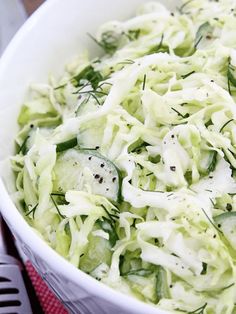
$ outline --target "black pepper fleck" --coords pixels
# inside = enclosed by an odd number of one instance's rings
[[[34,128],[34,125],[32,124],[30,124],[30,128]]]
[[[102,184],[103,180],[102,176],[99,180],[99,184]]]
[[[116,181],[116,177],[113,177],[112,180],[112,182],[115,182]]]
[[[87,159],[90,160],[92,159],[92,156],[91,156]]]
[[[103,162],[100,166],[102,168],[105,166]]]
[[[96,174],[94,175],[95,179],[99,179],[100,177],[100,175],[98,174]]]
[[[226,208],[227,211],[232,211],[232,205],[229,203],[227,203]]]
[[[170,169],[170,170],[174,172],[175,170],[176,172],[176,167],[175,166],[171,166]]]

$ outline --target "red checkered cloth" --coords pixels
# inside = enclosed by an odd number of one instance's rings
[[[45,314],[68,314],[67,310],[66,310],[58,299],[53,293],[42,279],[35,269],[29,261],[26,261],[25,266],[32,283],[34,287],[35,291],[40,303],[43,310]]]

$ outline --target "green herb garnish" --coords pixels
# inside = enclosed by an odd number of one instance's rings
[[[77,138],[73,138],[69,140],[64,142],[60,143],[57,144],[56,151],[57,153],[62,152],[69,149],[73,148],[78,145]]]
[[[208,267],[207,263],[203,262],[202,264],[202,268],[201,275],[205,275],[207,272],[207,265]]]
[[[180,14],[184,14],[184,10],[183,12],[184,8],[185,8],[192,2],[196,0],[190,0],[186,2],[179,8],[177,6],[177,10],[178,10]]]
[[[23,156],[24,155],[26,154],[27,146],[26,147],[27,143],[27,142],[30,136],[27,136],[24,140],[17,153],[20,154],[22,151]]]
[[[169,54],[169,47],[163,44],[164,38],[164,34],[162,34],[160,41],[160,43],[156,46],[154,46],[151,48],[150,49],[147,53],[148,55],[161,52],[168,52]]]
[[[222,290],[225,290],[230,288],[236,284],[234,283],[231,284],[223,288]]]
[[[214,223],[207,214],[205,210],[202,208],[202,210],[205,215],[207,219],[210,223],[218,232],[223,233]]]
[[[139,29],[135,29],[137,30],[129,30],[128,33],[125,34],[131,42],[132,41],[133,41],[138,39],[141,33],[141,30]]]
[[[116,220],[120,218],[117,216],[117,215],[109,213],[109,212],[104,205],[101,205],[101,206],[104,210],[109,218],[112,222],[113,223],[115,223]]]
[[[207,305],[207,303],[204,304],[204,305],[193,311],[187,313],[190,314],[204,314],[204,311]]]
[[[146,82],[146,77],[147,77],[145,73],[143,81],[142,90],[145,90]]]
[[[183,118],[184,119],[188,118],[189,116],[189,114],[188,113],[184,115],[179,112],[179,111],[172,107],[171,108],[172,110],[177,113],[177,115]]]
[[[212,152],[210,156],[210,160],[209,165],[207,169],[209,173],[214,171],[216,167],[217,161],[217,151],[213,151],[215,152]]]
[[[98,88],[100,82],[104,79],[100,72],[96,71],[91,65],[89,65],[83,69],[79,74],[75,76],[71,79],[72,83],[75,87],[77,87],[81,86],[81,81],[84,80],[89,81],[94,90]],[[83,84],[82,85],[83,87]]]
[[[88,34],[89,37],[108,54],[112,55],[118,48],[121,36],[123,35],[119,34],[115,34],[115,33],[111,31],[108,31],[104,33],[103,32],[101,40],[99,41],[94,37],[90,34]]]
[[[66,216],[61,214],[57,204],[53,197],[53,194],[50,194],[50,197],[59,215],[63,220],[64,218],[65,220]]]
[[[231,119],[225,123],[221,128],[219,132],[221,133],[226,126],[233,121],[235,120],[233,119]]]
[[[192,71],[186,74],[181,76],[183,80],[184,79],[185,79],[195,73],[195,71]]]
[[[32,212],[32,218],[34,219],[36,208],[37,210],[38,204],[38,202],[31,210],[24,214],[26,215],[24,216],[29,216]]]

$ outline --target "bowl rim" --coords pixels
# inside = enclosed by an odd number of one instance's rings
[[[67,260],[61,256],[46,243],[29,225],[18,210],[11,199],[1,178],[0,179],[0,211],[13,228],[20,237],[31,249],[37,255],[35,248],[37,248],[37,252],[40,252],[39,257],[49,265],[54,270],[70,281],[79,286],[91,295],[91,297],[97,297],[102,300],[107,301],[111,304],[128,311],[142,314],[147,313],[152,314],[166,314],[171,312],[162,310],[154,305],[142,302],[134,297],[127,295],[114,289],[95,279],[74,266]],[[12,39],[0,58],[0,74],[6,71],[8,64],[17,51],[19,43],[23,40],[28,32],[30,32],[31,28],[40,22],[41,17],[50,10],[53,10],[53,7],[60,4],[60,0],[51,0],[43,3],[27,20]],[[12,218],[12,214],[14,214],[14,219]]]

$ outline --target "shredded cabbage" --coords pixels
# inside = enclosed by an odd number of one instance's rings
[[[19,148],[16,155],[11,158],[12,167],[16,174],[16,193],[13,198],[31,226],[40,233],[47,243],[77,267],[112,287],[162,309],[177,313],[236,314],[236,253],[213,218],[223,213],[236,211],[236,37],[236,2],[232,0],[194,0],[183,2],[176,12],[170,12],[162,5],[156,2],[147,3],[137,10],[137,16],[123,22],[115,21],[107,23],[100,28],[95,39],[91,36],[105,52],[104,56],[90,61],[86,54],[80,56],[66,67],[64,75],[59,79],[51,77],[48,84],[35,84],[31,87],[32,97],[23,105],[18,119],[21,129],[16,139]],[[94,194],[91,186],[95,176],[87,166],[80,175],[87,177],[80,191],[72,188],[62,192],[58,186],[55,171],[60,150],[72,149],[75,140],[77,149],[87,149],[105,158],[101,167],[106,167],[106,160],[110,160],[120,177],[118,201]],[[70,174],[65,178],[70,187]],[[102,188],[110,189],[101,180]]]

